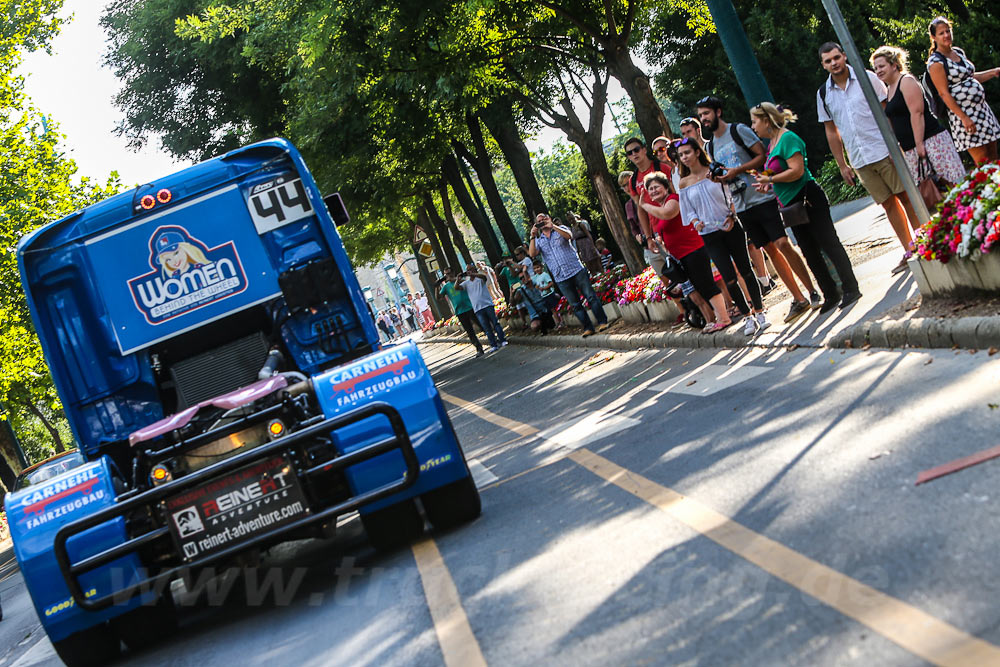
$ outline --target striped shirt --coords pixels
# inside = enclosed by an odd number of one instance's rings
[[[550,270],[553,278],[556,282],[564,281],[571,278],[584,268],[578,256],[569,239],[565,238],[554,229],[559,228],[570,234],[569,228],[555,225],[550,235],[546,236],[544,232],[540,232],[535,240],[535,245],[542,255],[545,263]]]

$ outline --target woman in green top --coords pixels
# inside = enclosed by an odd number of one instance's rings
[[[762,193],[772,188],[782,208],[802,202],[808,215],[808,222],[794,227],[794,236],[824,295],[824,301],[819,312],[826,313],[838,306],[843,309],[857,301],[861,295],[849,258],[835,230],[827,197],[808,169],[805,144],[801,138],[787,128],[787,124],[796,120],[797,116],[789,110],[764,102],[751,109],[751,128],[762,138],[770,139],[771,150],[765,162],[765,170],[754,174],[757,180],[754,187]],[[841,295],[823,257],[823,251],[830,258],[839,276],[844,291]]]

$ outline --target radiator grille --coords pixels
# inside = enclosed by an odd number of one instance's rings
[[[204,400],[224,394],[254,382],[266,359],[269,348],[264,333],[257,332],[193,357],[174,363],[170,370],[177,390],[179,402],[178,409],[183,409]]]

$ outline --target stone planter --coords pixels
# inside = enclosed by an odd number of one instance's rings
[[[963,292],[987,292],[1000,294],[1000,253],[987,253],[977,260],[953,258],[946,264],[933,260],[926,260],[916,257],[911,258],[908,263],[922,295],[928,297],[941,297]]]
[[[622,316],[626,323],[637,324],[649,322],[649,316],[644,303],[637,302],[620,305]]]
[[[604,313],[607,318],[608,323],[612,323],[622,317],[618,304],[614,303],[605,303],[603,306]]]
[[[648,302],[645,304],[650,321],[657,322],[666,322],[673,323],[679,314],[679,310],[675,304],[671,301],[662,301],[660,302]]]

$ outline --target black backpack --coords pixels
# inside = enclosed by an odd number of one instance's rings
[[[739,123],[730,123],[729,125],[730,135],[732,139],[745,153],[752,158],[753,154],[743,140],[738,131]],[[715,160],[714,153],[714,137],[706,143],[706,151],[712,160]]]
[[[924,89],[925,95],[929,98],[931,111],[941,123],[947,125],[948,121],[947,107],[938,92],[929,74],[929,67],[931,63],[936,62],[942,63],[945,70],[946,82],[950,75],[949,66],[949,59],[936,51],[930,56],[927,66],[927,69],[921,77],[921,83]],[[964,52],[957,48],[953,49],[964,58]]]

